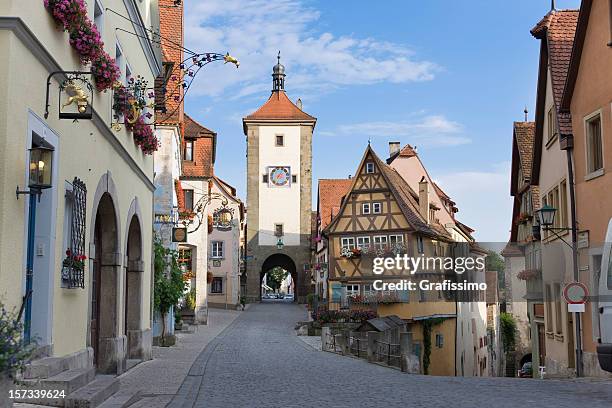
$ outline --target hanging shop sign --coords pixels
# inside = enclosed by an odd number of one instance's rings
[[[174,227],[172,230],[172,242],[180,242],[182,243],[187,242],[187,228],[185,227]]]
[[[59,77],[58,113],[59,119],[63,119],[80,120],[78,119],[91,120],[93,113],[93,87],[90,78],[92,72],[74,71],[55,71],[50,74],[47,79],[46,100],[45,112],[44,116],[46,120],[49,116],[50,98],[50,86],[54,77]]]

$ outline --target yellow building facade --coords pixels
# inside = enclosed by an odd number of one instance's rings
[[[69,358],[76,367],[96,366],[99,372],[118,373],[124,371],[127,358],[150,359],[152,237],[153,159],[142,152],[124,126],[120,131],[111,130],[112,114],[112,92],[93,92],[93,111],[91,120],[59,120],[58,76],[51,78],[49,93],[49,116],[45,119],[47,77],[54,71],[88,71],[69,44],[69,35],[59,30],[50,14],[39,0],[9,0],[0,2],[0,115],[0,283],[0,300],[7,308],[20,311],[31,296],[30,319],[24,322],[44,355]],[[130,76],[140,75],[152,85],[160,70],[159,57],[149,42],[134,34],[144,34],[142,27],[158,26],[156,2],[104,0],[88,2],[89,18],[98,25],[107,52],[117,60],[124,81]],[[29,149],[42,140],[53,149],[53,169],[50,188],[43,190],[36,205],[33,242],[28,243],[30,208],[28,195],[15,196],[15,189],[28,190]],[[83,237],[85,261],[82,287],[68,287],[62,274],[63,264],[74,233],[75,216],[82,217],[79,233]],[[75,215],[74,189],[81,181],[86,189],[82,202],[84,211]],[[32,291],[28,294],[26,276],[28,249],[33,253]]]

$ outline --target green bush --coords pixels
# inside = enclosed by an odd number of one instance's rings
[[[23,368],[30,358],[35,347],[35,343],[24,344],[22,337],[23,327],[21,322],[14,313],[10,312],[0,302],[0,375],[6,375],[13,376],[15,372]]]
[[[165,324],[167,314],[173,306],[177,306],[179,300],[183,295],[186,285],[183,279],[182,272],[178,263],[178,252],[165,247],[157,236],[154,241],[154,309],[160,312],[162,319],[162,346],[165,336],[166,329]]]

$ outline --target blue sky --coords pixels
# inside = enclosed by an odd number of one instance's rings
[[[246,146],[240,119],[267,101],[271,87],[271,71],[279,49],[287,72],[286,89],[291,100],[302,99],[305,111],[318,118],[313,141],[313,186],[318,178],[343,178],[353,173],[369,140],[381,158],[388,157],[388,141],[395,140],[415,145],[430,174],[459,205],[458,219],[476,229],[476,238],[482,241],[508,241],[510,224],[509,169],[511,153],[512,121],[524,119],[523,109],[526,105],[533,120],[538,62],[539,43],[528,32],[550,8],[550,0],[447,0],[325,1],[303,0],[208,0],[186,2],[186,46],[197,52],[229,52],[241,60],[241,68],[220,64],[209,66],[198,75],[186,100],[186,112],[206,126],[218,132],[216,174],[236,187],[240,196],[245,199]],[[579,0],[557,0],[557,8],[579,8]]]

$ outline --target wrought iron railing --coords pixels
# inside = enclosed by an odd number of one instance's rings
[[[377,356],[378,360],[385,363],[390,366],[395,366],[400,367],[401,359],[400,345],[398,344],[380,341],[376,341],[376,346]]]

